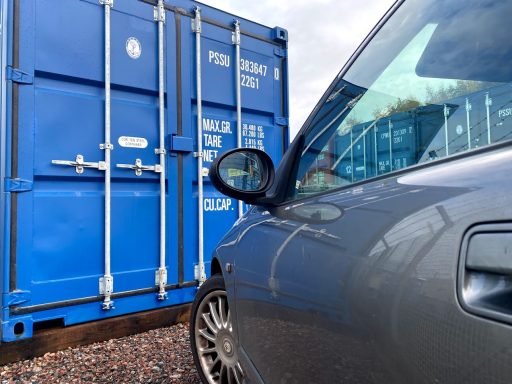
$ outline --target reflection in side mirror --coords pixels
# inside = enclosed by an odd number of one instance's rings
[[[238,148],[225,153],[215,160],[210,169],[209,175],[214,186],[222,193],[226,195],[250,204],[255,204],[255,198],[263,197],[273,184],[274,178],[274,167],[271,159],[266,153],[260,150],[249,148]]]
[[[261,187],[265,180],[263,171],[264,167],[257,154],[249,152],[236,152],[224,158],[218,165],[219,174],[222,181],[231,187],[240,191],[249,192],[258,191]]]

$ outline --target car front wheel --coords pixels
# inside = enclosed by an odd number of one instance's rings
[[[203,284],[198,291],[192,307],[192,311],[190,323],[190,338],[194,360],[203,383],[214,384],[242,384],[243,372],[239,363],[231,315],[228,304],[224,281],[221,275],[214,275]]]

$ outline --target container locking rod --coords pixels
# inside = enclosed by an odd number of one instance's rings
[[[470,115],[470,111],[472,110],[472,106],[468,98],[466,98],[466,103],[465,107],[466,111],[467,129],[467,134],[468,150],[472,149],[471,148],[471,134]]]
[[[204,194],[203,187],[203,159],[202,155],[203,151],[202,114],[202,86],[201,63],[201,34],[202,30],[201,21],[201,12],[200,7],[195,7],[195,18],[193,21],[193,30],[195,34],[196,42],[196,77],[197,109],[197,140],[198,146],[197,150],[198,171],[197,175],[198,181],[198,270],[198,277],[200,286],[206,279],[204,260],[204,248],[203,244],[204,238],[204,219],[203,198]]]
[[[490,112],[490,108],[492,105],[492,98],[490,97],[488,91],[486,94],[485,104],[486,106],[487,127],[487,138],[488,144],[491,144],[491,129]]]
[[[393,141],[392,136],[393,130],[392,132],[393,126],[393,124],[391,120],[389,120],[388,122],[388,126],[389,146],[389,156],[390,168],[390,172],[393,171],[393,152],[392,145]]]
[[[111,88],[111,49],[110,45],[111,39],[111,9],[113,6],[113,0],[100,0],[100,4],[104,4],[105,24],[105,97],[105,141],[102,148],[105,152],[105,214],[104,257],[104,275],[100,280],[100,294],[104,295],[104,300],[102,304],[102,309],[109,310],[114,308],[114,303],[111,299],[114,287],[114,281],[111,272],[111,166],[111,152],[113,148],[111,144]]]
[[[354,126],[350,127],[350,146],[351,164],[351,182],[354,182],[354,154],[353,150],[354,142],[353,131],[353,127]]]
[[[449,147],[448,128],[448,120],[450,112],[450,108],[445,104],[444,105],[444,111],[443,109],[444,114],[445,124],[444,123],[445,142],[445,153],[447,157],[449,154]]]
[[[159,154],[160,182],[160,246],[159,269],[155,272],[156,282],[159,287],[159,291],[157,295],[157,300],[163,300],[167,299],[167,293],[165,289],[167,282],[166,255],[166,162],[165,139],[165,87],[164,34],[164,27],[166,19],[164,4],[163,0],[159,0],[155,9],[155,19],[158,23],[158,56],[159,78],[159,147],[156,152]]]
[[[240,148],[242,147],[242,115],[241,108],[242,110],[241,101],[241,58],[240,47],[241,41],[240,24],[240,20],[235,20],[234,24],[233,43],[235,45],[236,59],[236,93],[237,135],[237,147]],[[239,218],[243,216],[243,203],[240,199],[238,202],[238,216]]]

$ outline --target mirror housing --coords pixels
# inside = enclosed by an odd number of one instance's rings
[[[279,167],[275,170],[271,159],[266,153],[260,150],[248,148],[239,148],[228,151],[223,154],[212,163],[209,174],[213,185],[221,192],[228,196],[245,202],[252,205],[267,207],[276,207],[282,204],[286,201],[288,196],[292,195],[299,162],[298,160],[304,147],[305,137],[304,133],[299,133],[284,154],[280,162]],[[226,155],[238,151],[246,151],[259,154],[268,168],[270,177],[266,186],[259,191],[247,192],[241,192],[232,188],[220,179],[218,171],[218,165]]]
[[[265,197],[270,188],[273,186],[275,175],[274,165],[270,157],[264,152],[260,150],[252,148],[237,148],[224,153],[215,160],[210,167],[209,176],[212,183],[218,191],[230,197],[243,201],[248,204],[257,204],[259,198]]]

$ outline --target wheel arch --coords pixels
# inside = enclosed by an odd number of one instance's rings
[[[211,262],[211,268],[210,273],[211,271],[211,276],[213,276],[216,274],[222,275],[222,269],[221,265],[219,261],[216,257],[214,257]]]

